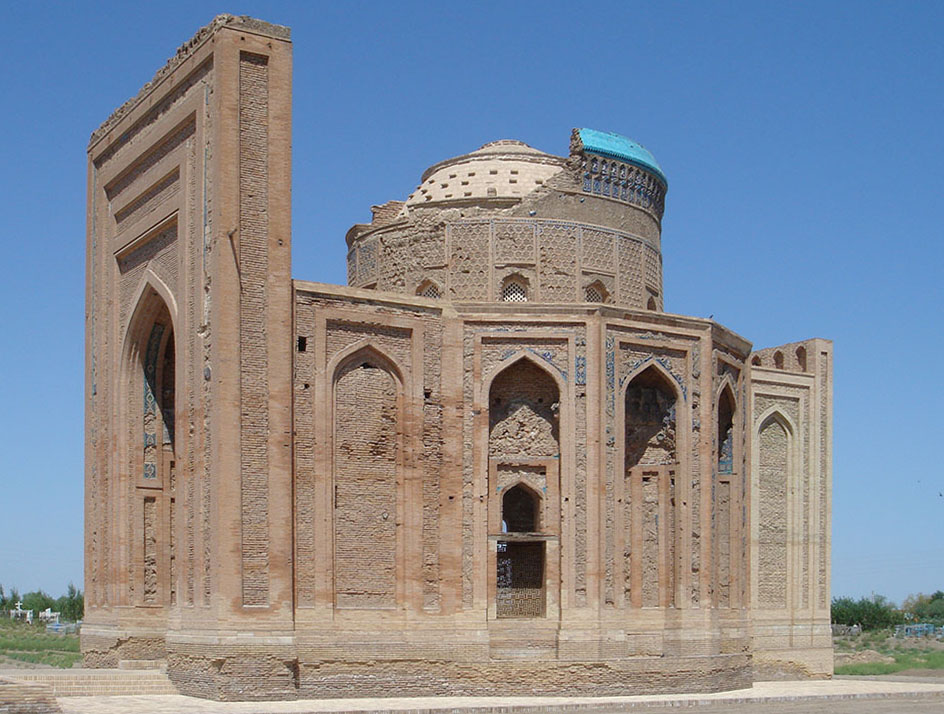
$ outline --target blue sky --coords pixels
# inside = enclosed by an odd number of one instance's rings
[[[670,180],[663,231],[666,310],[714,318],[763,347],[816,336],[835,340],[833,591],[837,596],[882,593],[899,602],[908,593],[944,589],[944,488],[941,368],[944,175],[944,4],[928,2],[660,3],[469,2],[380,3],[170,2],[20,3],[6,5],[6,70],[1,75],[0,195],[4,198],[0,287],[4,333],[0,389],[0,584],[62,593],[68,582],[82,580],[84,231],[86,147],[90,132],[146,81],[183,42],[221,10],[292,26],[294,44],[293,273],[297,278],[344,283],[344,234],[352,223],[370,220],[370,205],[408,196],[425,167],[495,139],[516,138],[551,153],[566,154],[572,126],[624,133],[651,149]]]

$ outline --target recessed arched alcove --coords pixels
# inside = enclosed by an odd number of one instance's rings
[[[520,483],[505,491],[502,498],[502,514],[503,532],[516,533],[524,533],[537,532],[539,528],[540,496],[524,485]]]
[[[712,492],[713,505],[712,512],[713,540],[714,550],[713,587],[715,604],[719,607],[730,607],[738,589],[732,587],[732,581],[740,582],[739,578],[732,578],[736,564],[735,552],[737,539],[735,534],[740,532],[737,521],[732,515],[738,513],[741,503],[740,482],[736,476],[737,467],[735,451],[735,421],[736,403],[730,382],[726,382],[718,395],[716,411],[716,477]]]
[[[676,412],[680,395],[672,380],[665,371],[653,364],[632,377],[626,388],[624,398],[624,497],[623,502],[624,540],[628,545],[624,568],[623,588],[625,600],[633,607],[666,607],[674,604],[676,573],[675,543],[676,507],[675,497],[678,456]]]
[[[334,594],[336,606],[343,608],[393,608],[397,602],[398,531],[398,482],[401,466],[399,429],[402,386],[398,374],[388,359],[378,351],[368,346],[351,354],[339,364],[334,373],[334,510]]]
[[[177,377],[175,335],[171,312],[161,294],[149,283],[145,283],[127,328],[124,351],[122,417],[127,427],[121,438],[123,459],[126,464],[124,497],[130,499],[123,508],[133,533],[123,557],[128,559],[129,584],[128,595],[130,604],[157,606],[175,605],[177,601],[176,494],[177,467],[176,442],[176,383]]]
[[[522,358],[507,367],[493,379],[489,392],[489,455],[499,459],[514,456],[552,456],[559,453],[559,389],[551,375],[528,358]]]

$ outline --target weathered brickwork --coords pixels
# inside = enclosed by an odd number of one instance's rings
[[[334,399],[335,499],[334,509],[335,577],[335,599],[338,607],[384,608],[396,606],[397,556],[397,525],[403,517],[398,508],[398,476],[401,446],[398,434],[398,416],[401,394],[396,378],[365,354],[346,367],[335,381]]]
[[[759,437],[759,465],[757,498],[759,506],[759,550],[758,567],[759,573],[758,606],[772,608],[786,608],[787,570],[787,499],[789,459],[789,437],[783,425],[777,419],[770,419],[762,428]]]
[[[649,153],[621,136],[575,129],[566,158],[505,139],[429,168],[409,197],[372,207],[373,221],[347,233],[349,287],[292,281],[290,268],[291,46],[287,28],[223,15],[193,37],[144,89],[94,133],[89,146],[86,517],[87,617],[81,642],[87,666],[114,667],[122,660],[163,660],[180,692],[224,701],[342,696],[534,694],[589,695],[719,690],[748,686],[756,669],[828,677],[832,667],[828,630],[832,347],[821,339],[761,350],[713,321],[664,313],[660,225],[667,182]]]
[[[242,530],[243,604],[248,605],[266,605],[268,600],[268,438],[267,327],[268,233],[267,227],[268,121],[268,61],[266,56],[241,52],[239,66],[239,203],[240,209],[239,248],[240,300],[240,442],[242,490]]]
[[[828,561],[828,527],[830,467],[829,446],[831,408],[829,363],[832,345],[822,340],[810,340],[755,352],[750,358],[752,404],[752,490],[754,507],[752,533],[755,544],[752,580],[752,601],[755,608],[754,651],[758,667],[820,675],[831,659],[831,642],[829,634]],[[761,509],[766,509],[773,519],[765,522]]]

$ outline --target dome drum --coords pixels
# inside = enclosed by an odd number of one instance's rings
[[[349,282],[352,286],[415,294],[419,286],[430,279],[443,286],[443,296],[455,301],[476,302],[503,301],[502,280],[518,273],[529,285],[526,301],[544,303],[604,302],[636,309],[662,309],[662,255],[652,241],[620,231],[579,222],[531,218],[460,219],[447,222],[433,234],[418,240],[409,225],[395,224],[355,237],[348,254]]]

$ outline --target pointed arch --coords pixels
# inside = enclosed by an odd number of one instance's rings
[[[797,432],[797,426],[792,418],[777,405],[773,405],[764,410],[755,420],[756,427],[755,431],[758,435],[772,421],[778,422],[792,439]]]
[[[393,358],[367,337],[336,353],[327,365],[330,391],[330,431],[331,475],[333,487],[332,529],[334,558],[333,581],[335,605],[340,608],[391,609],[402,600],[402,520],[401,506],[404,463],[404,435],[403,430],[406,388],[404,373]],[[369,551],[362,547],[369,542]]]
[[[735,415],[737,411],[737,401],[735,397],[735,389],[729,376],[725,375],[716,394],[716,413],[717,437],[716,441],[717,459],[717,469],[719,474],[731,474],[734,470],[735,456],[734,452],[736,441],[735,437],[736,427]]]
[[[391,373],[403,389],[405,385],[404,373],[395,359],[387,354],[384,350],[368,338],[364,338],[341,350],[333,356],[327,365],[326,372],[330,377],[332,385],[336,383],[341,371],[353,364],[362,363],[367,363]]]
[[[491,457],[527,456],[531,457],[556,456],[560,453],[560,432],[559,415],[561,388],[554,374],[526,353],[510,360],[488,380],[489,452]]]
[[[617,419],[621,448],[621,474],[618,487],[622,496],[620,540],[630,548],[622,563],[622,598],[631,607],[671,607],[675,603],[678,564],[676,557],[676,525],[677,520],[676,485],[680,459],[687,449],[684,429],[679,432],[677,424],[686,424],[686,417],[679,418],[679,410],[684,408],[684,393],[674,375],[655,359],[648,358],[627,376],[621,387],[621,401]]]
[[[530,284],[527,278],[520,273],[516,272],[505,277],[501,284],[500,299],[503,302],[527,302],[531,299],[530,288]]]
[[[440,285],[435,281],[429,278],[422,281],[416,288],[416,295],[422,297],[433,299],[440,299],[443,295],[443,291]]]
[[[794,529],[792,522],[795,515],[790,493],[796,488],[796,426],[791,417],[777,405],[771,405],[755,421],[752,461],[752,474],[754,537],[757,549],[754,561],[758,566],[753,576],[754,604],[760,609],[780,609],[790,607],[792,599],[789,584],[795,571],[793,560],[795,555],[791,542]]]
[[[175,432],[178,384],[183,372],[177,368],[177,306],[171,290],[152,270],[146,269],[136,288],[132,310],[123,328],[118,396],[118,423],[122,425],[118,432],[119,476],[119,519],[127,535],[120,555],[127,577],[126,603],[131,605],[164,606],[177,604],[177,591],[175,514],[176,500],[176,466],[180,444]]]
[[[625,395],[630,383],[647,370],[652,369],[659,373],[666,381],[674,393],[679,404],[686,401],[687,395],[683,387],[679,378],[671,372],[662,364],[651,356],[649,356],[639,364],[635,366],[633,370],[622,379],[620,388],[621,398],[625,400]]]
[[[597,279],[587,284],[584,288],[584,298],[585,302],[596,303],[608,303],[610,300],[610,294],[602,280]]]
[[[795,353],[798,369],[803,372],[807,372],[807,351],[805,346],[801,345],[796,348]]]
[[[176,334],[178,310],[176,300],[173,293],[163,280],[148,267],[144,272],[135,290],[131,303],[134,307],[131,311],[123,328],[123,354],[127,354],[126,350],[129,337],[134,330],[140,323],[144,316],[154,305],[154,297],[159,298],[169,313],[172,326]]]
[[[716,467],[713,475],[712,494],[712,540],[713,554],[711,571],[715,606],[725,608],[735,606],[739,600],[739,589],[731,584],[741,580],[737,545],[740,531],[738,515],[741,511],[743,483],[735,475],[740,463],[740,452],[736,414],[737,404],[733,382],[729,375],[724,374],[716,393],[714,420],[716,431],[714,443]]]
[[[681,400],[681,393],[674,378],[665,368],[654,361],[638,370],[627,380],[623,392],[623,401],[625,412],[625,456],[627,469],[644,464],[675,464],[678,459],[676,440],[676,409]]]
[[[502,532],[521,533],[540,531],[541,506],[542,496],[523,479],[503,490],[502,499]]]

